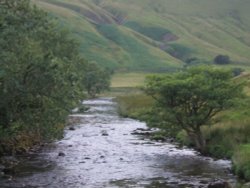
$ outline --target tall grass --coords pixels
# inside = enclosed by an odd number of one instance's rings
[[[149,74],[145,73],[139,73],[131,72],[129,73],[116,73],[112,76],[111,85],[112,88],[131,88],[139,87],[143,85],[144,83],[145,77]]]
[[[227,158],[231,158],[235,152],[239,144],[250,143],[250,126],[249,121],[250,123],[250,118],[246,119],[242,120],[244,121],[235,121],[223,122],[213,125],[210,127],[204,127],[203,131],[207,140],[208,145],[207,148],[208,153],[209,153],[216,157],[222,158],[226,157]]]
[[[146,110],[148,110],[152,107],[153,103],[154,102],[152,98],[144,94],[131,94],[129,95],[121,96],[117,97],[117,101],[119,105],[119,114],[125,117],[138,118],[136,119],[140,118],[139,116],[143,114]]]
[[[250,181],[250,144],[245,144],[240,146],[239,146],[237,150],[236,151],[233,156],[234,170],[235,172],[238,176],[247,180]]]

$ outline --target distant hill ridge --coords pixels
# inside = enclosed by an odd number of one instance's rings
[[[102,65],[116,70],[157,72],[175,69],[181,66],[186,60],[194,57],[206,61],[211,62],[214,57],[219,54],[227,55],[238,65],[250,65],[250,1],[246,0],[141,0],[46,0],[33,0],[37,5],[59,18],[62,24],[68,27],[79,41],[81,46],[81,51],[83,55],[87,60],[96,62]]]

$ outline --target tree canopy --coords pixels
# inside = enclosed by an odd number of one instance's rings
[[[157,102],[157,103],[166,114],[167,118],[170,123],[180,127],[185,130],[191,139],[195,142],[197,149],[203,151],[205,147],[205,142],[201,130],[201,126],[205,125],[209,125],[213,117],[219,112],[228,108],[232,105],[232,100],[242,94],[242,86],[233,82],[232,77],[232,72],[230,71],[219,69],[204,67],[193,67],[185,71],[172,74],[171,75],[155,76],[148,77],[146,82],[145,91],[147,94],[152,96]]]
[[[95,63],[87,63],[84,68],[85,72],[85,73],[83,76],[83,82],[85,89],[90,97],[94,98],[98,94],[99,94],[104,91],[109,89],[111,76],[111,72],[110,71],[100,67]]]
[[[78,50],[78,45],[68,32],[62,29],[58,22],[45,12],[30,4],[29,0],[0,0],[0,99],[0,154],[6,150],[16,149],[9,146],[5,148],[3,143],[5,138],[16,137],[23,132],[27,135],[34,135],[34,140],[38,140],[51,139],[61,135],[66,117],[72,108],[83,99],[83,91],[85,90],[84,77],[88,70],[85,68],[88,64],[84,59],[80,58]],[[97,73],[94,77],[100,77]],[[15,140],[16,145],[19,141]]]
[[[214,63],[217,64],[221,65],[230,64],[231,62],[230,57],[226,55],[219,55],[214,58]]]

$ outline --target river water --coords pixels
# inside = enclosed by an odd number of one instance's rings
[[[132,187],[139,188],[143,187],[150,188],[190,188],[207,187],[208,183],[217,179],[222,179],[234,184],[236,180],[234,176],[229,172],[231,165],[229,161],[223,160],[214,160],[210,158],[201,156],[192,149],[180,148],[176,145],[171,143],[164,143],[151,141],[140,136],[131,134],[135,129],[146,129],[145,123],[131,119],[119,117],[117,113],[117,104],[109,98],[98,99],[85,101],[84,104],[90,108],[85,114],[75,114],[70,117],[79,120],[74,124],[75,130],[66,129],[64,139],[45,146],[38,152],[19,157],[20,163],[12,180],[4,179],[0,180],[0,187],[3,188],[91,188],[100,188],[104,187],[111,188],[121,187],[128,188]],[[63,156],[59,156],[59,152],[63,152]]]

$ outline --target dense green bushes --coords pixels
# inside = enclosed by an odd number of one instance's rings
[[[78,44],[70,37],[69,33],[61,29],[61,26],[44,12],[36,8],[31,6],[29,0],[2,0],[0,6],[0,105],[0,154],[25,150],[35,143],[45,140],[50,140],[62,136],[62,132],[66,117],[70,111],[83,97],[84,84],[83,76],[88,70],[84,69],[88,63],[79,57],[78,48]]]
[[[60,30],[58,25],[44,12],[30,6],[27,0],[6,0],[1,1],[0,14],[0,32],[1,36],[0,45],[0,57],[1,61],[0,68],[1,72],[0,77],[0,96],[1,100],[0,107],[0,126],[1,130],[0,134],[0,145],[3,152],[11,152],[19,149],[23,149],[32,144],[31,142],[24,144],[24,148],[22,148],[23,142],[20,141],[29,135],[38,138],[33,141],[39,141],[43,139],[51,139],[61,134],[62,129],[62,125],[68,112],[80,98],[79,87],[74,87],[79,84],[77,68],[78,56],[77,45],[69,36],[66,32]],[[12,140],[8,145],[5,144]]]
[[[242,145],[239,147],[238,148],[233,156],[234,170],[235,172],[238,176],[247,180],[250,181],[250,148],[250,144],[244,144],[246,145]]]
[[[100,67],[95,63],[87,63],[89,64],[85,64],[85,66],[84,70],[85,74],[81,77],[83,77],[83,81],[84,87],[90,97],[94,98],[98,94],[99,94],[104,91],[109,90],[111,75],[111,71],[107,70],[109,69],[104,69]]]

